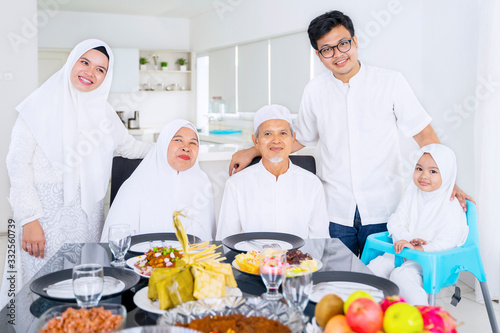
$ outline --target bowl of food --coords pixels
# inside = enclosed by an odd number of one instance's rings
[[[86,332],[92,333],[97,332],[110,332],[119,330],[125,328],[126,316],[127,312],[125,307],[120,304],[103,303],[95,307],[87,308],[81,308],[75,304],[68,304],[56,306],[46,311],[39,319],[36,328],[36,333],[55,333],[72,331],[74,327],[81,326],[87,326]]]
[[[237,331],[242,327],[250,327],[256,332],[265,333],[284,332],[303,332],[304,324],[303,314],[299,310],[293,309],[281,302],[274,302],[263,299],[259,297],[225,297],[223,298],[208,298],[184,303],[164,313],[158,320],[157,325],[175,326],[179,326],[196,330],[202,332],[213,332],[216,326],[218,332],[226,332]]]

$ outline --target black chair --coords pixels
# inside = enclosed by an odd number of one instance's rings
[[[289,155],[290,159],[292,163],[304,169],[313,173],[314,174],[316,174],[316,165],[314,157],[309,155]],[[251,165],[258,163],[261,159],[260,155],[259,157],[255,157],[250,164]]]
[[[137,167],[141,163],[142,159],[127,159],[120,156],[113,157],[111,181],[110,200],[110,205],[112,205],[114,199],[119,189],[125,180],[127,180]],[[305,155],[290,155],[290,158],[293,164],[297,165],[315,174],[316,172],[316,167],[315,160],[313,156]],[[257,157],[252,160],[251,165],[255,164],[260,161],[261,157]]]
[[[125,180],[127,180],[137,167],[141,163],[142,159],[127,159],[120,156],[113,157],[111,181],[110,198],[110,205],[111,205],[119,189]]]

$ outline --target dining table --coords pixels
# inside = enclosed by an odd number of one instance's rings
[[[112,254],[107,243],[66,243],[59,250],[38,272],[27,284],[23,286],[4,308],[0,312],[0,332],[34,332],[39,317],[46,311],[52,307],[66,303],[41,297],[30,290],[30,284],[38,279],[49,274],[70,269],[79,264],[92,262],[99,263],[106,267],[112,259]],[[299,249],[305,253],[309,253],[314,258],[319,259],[322,265],[319,271],[313,274],[312,278],[314,283],[315,277],[322,277],[322,281],[330,274],[345,272],[361,273],[368,285],[372,276],[374,280],[382,278],[376,277],[338,238],[326,238],[324,239],[305,239],[305,244]],[[101,303],[115,303],[122,304],[127,309],[126,324],[127,328],[139,326],[155,325],[161,315],[145,311],[136,306],[133,299],[135,293],[148,285],[148,278],[141,277],[136,285],[114,297],[101,300]],[[235,280],[244,297],[259,296],[264,293],[266,289],[259,275],[245,274],[233,268]],[[226,258],[223,262],[232,263],[238,253],[222,245],[222,241],[211,241],[212,244],[218,245],[217,251]],[[398,294],[399,290],[396,285],[389,281],[384,279],[384,293]],[[310,320],[314,317],[315,303],[309,302],[304,311],[305,319]],[[138,255],[128,252],[126,259]],[[72,303],[76,303],[73,299]]]

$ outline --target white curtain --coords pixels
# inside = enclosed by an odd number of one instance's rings
[[[480,4],[480,13],[478,45],[479,51],[478,57],[475,124],[475,142],[476,198],[478,213],[478,219],[482,258],[486,273],[490,292],[492,299],[498,300],[500,296],[500,191],[500,1],[492,0],[483,0]],[[479,302],[483,299],[478,283],[476,281],[476,297]]]

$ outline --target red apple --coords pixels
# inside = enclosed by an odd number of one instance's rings
[[[360,333],[375,333],[382,329],[383,323],[383,312],[379,304],[373,300],[368,298],[363,297],[357,299],[351,303],[347,311],[346,316],[347,322],[353,331]]]
[[[351,333],[353,332],[348,324],[345,316],[343,315],[336,315],[330,319],[326,324],[324,332],[327,333]]]
[[[395,296],[388,296],[383,299],[381,303],[381,307],[384,313],[390,305],[397,303],[402,302],[406,303],[406,300],[402,297],[397,296],[393,295]]]
[[[422,331],[424,326],[423,320],[422,316],[417,308],[409,304],[400,302],[401,303],[396,303],[388,307],[385,313],[383,321],[383,328],[386,333],[418,333]]]
[[[360,290],[357,290],[350,294],[344,303],[344,314],[347,314],[350,304],[357,299],[364,297],[364,298],[368,298],[374,300],[374,299],[368,292]]]

